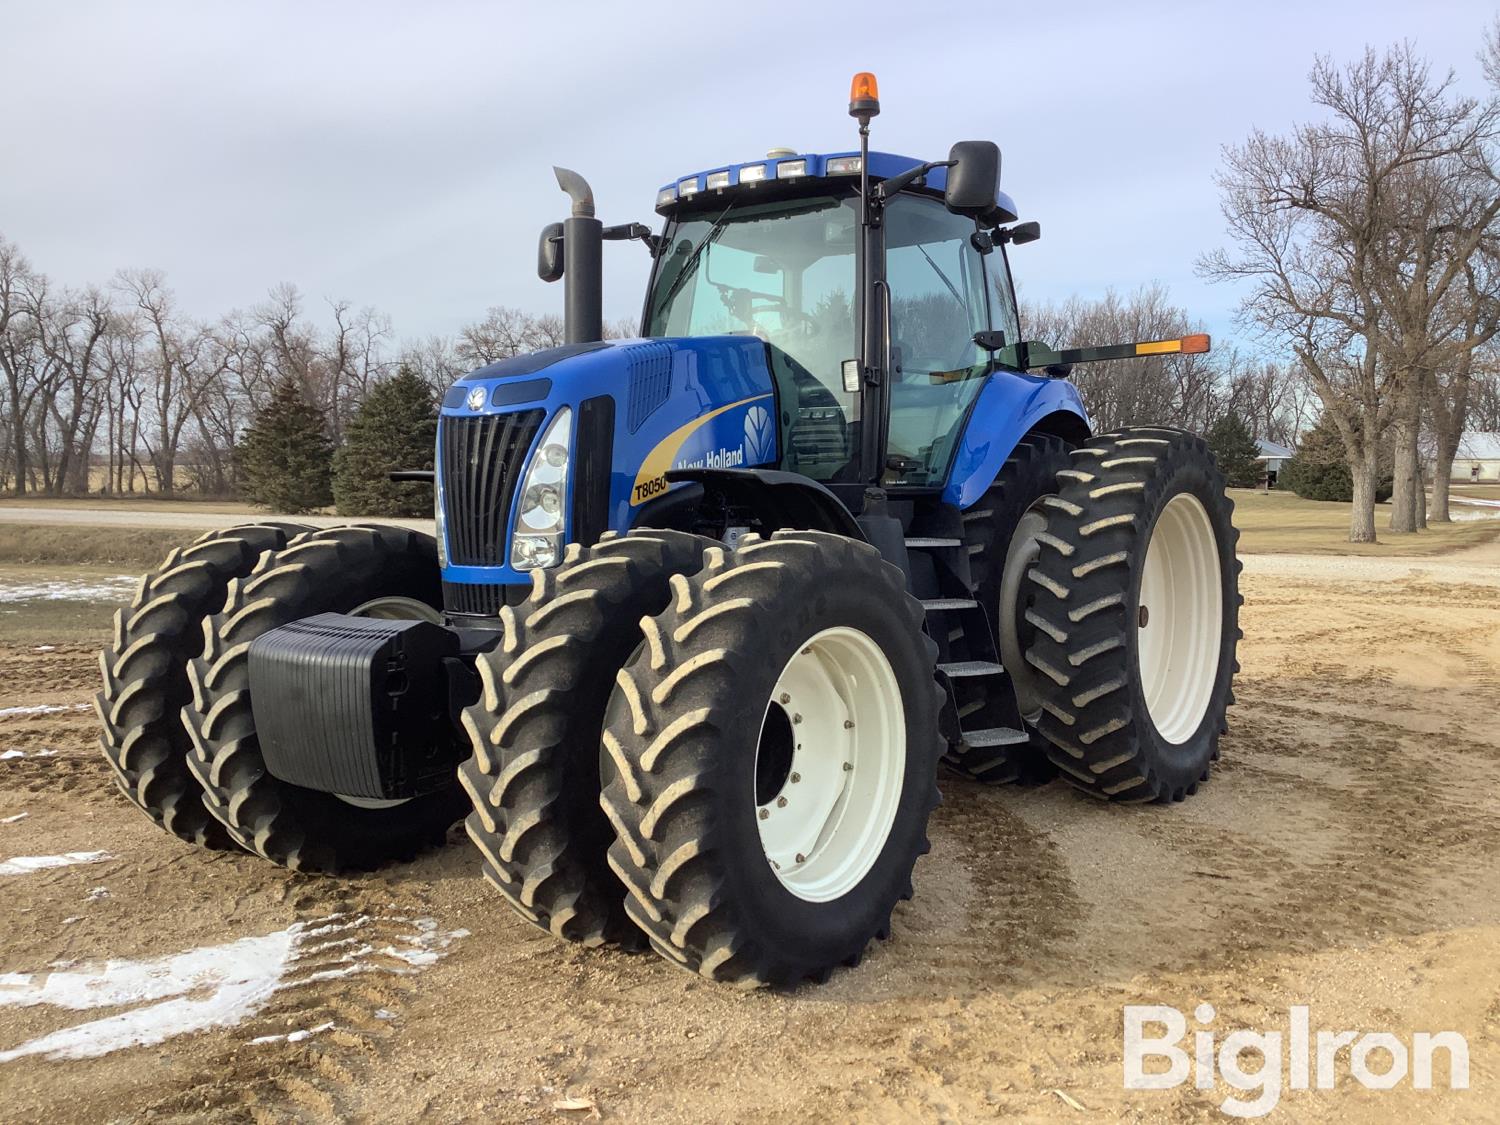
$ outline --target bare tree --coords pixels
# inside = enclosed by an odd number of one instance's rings
[[[28,488],[30,470],[28,421],[35,399],[41,388],[37,375],[39,364],[37,330],[29,310],[35,307],[33,293],[39,279],[17,247],[0,236],[0,371],[5,375],[8,418],[9,450],[17,494],[24,494]]]
[[[95,287],[81,294],[67,295],[50,307],[38,302],[31,312],[37,326],[39,344],[49,360],[54,374],[41,404],[54,428],[57,442],[56,461],[44,475],[44,486],[48,492],[87,491],[93,441],[102,409],[99,388],[105,376],[105,337],[111,325],[111,310],[106,296]]]
[[[1234,360],[1222,353],[1207,355],[1163,356],[1084,365],[1075,368],[1072,376],[1098,429],[1107,430],[1126,425],[1156,422],[1205,431],[1217,418],[1221,408],[1222,373]],[[1112,290],[1094,301],[1075,297],[1061,304],[1023,305],[1022,321],[1029,336],[1058,347],[1084,346],[1134,340],[1166,339],[1201,331],[1184,310],[1172,304],[1166,288],[1151,284],[1123,297]]]
[[[481,320],[461,329],[454,351],[460,363],[476,368],[538,348],[535,318],[517,309],[503,306],[495,306],[488,309]]]
[[[1236,414],[1246,422],[1256,436],[1288,447],[1295,446],[1300,436],[1314,421],[1313,394],[1305,376],[1300,370],[1279,362],[1266,361],[1248,365],[1230,375],[1224,404],[1225,412]]]
[[[1438,310],[1451,307],[1451,293],[1500,209],[1500,197],[1472,189],[1494,179],[1488,156],[1500,108],[1452,95],[1452,74],[1437,80],[1407,45],[1378,54],[1372,50],[1344,68],[1320,58],[1310,76],[1314,103],[1327,112],[1326,121],[1298,127],[1286,138],[1255,131],[1244,144],[1227,149],[1219,183],[1234,253],[1215,252],[1199,265],[1212,278],[1250,282],[1240,313],[1275,345],[1296,353],[1342,438],[1355,486],[1350,540],[1373,541],[1378,445],[1394,419],[1410,472],[1403,484],[1398,471],[1399,516],[1392,516],[1395,531],[1415,527],[1415,462],[1422,387],[1427,373],[1479,340],[1431,325]],[[1462,170],[1465,183],[1445,193],[1434,185]]]
[[[198,396],[205,381],[200,371],[209,343],[206,331],[178,321],[172,293],[166,287],[164,275],[155,270],[135,270],[118,273],[115,285],[135,303],[150,343],[151,382],[147,399],[151,414],[151,434],[155,444],[145,441],[160,493],[171,496],[176,490],[176,464],[184,431],[193,415]]]

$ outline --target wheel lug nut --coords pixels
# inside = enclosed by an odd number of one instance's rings
[[[763,807],[758,810],[759,819],[764,820],[768,818],[770,814],[769,809]]]
[[[853,721],[846,719],[843,724],[843,728],[846,730],[853,729],[855,725]]]
[[[785,807],[788,803],[787,797],[782,796],[778,797],[776,803],[778,807]]]
[[[843,762],[843,769],[846,773],[852,771],[853,767],[851,762]]]
[[[806,858],[804,854],[798,853],[795,857],[795,862],[800,864],[805,862]]]
[[[796,772],[792,772],[789,777],[790,782],[796,783],[800,782],[800,774]]]
[[[794,713],[792,717],[792,722],[795,724],[800,724],[802,721],[802,717],[800,713]]]
[[[790,702],[790,695],[784,692],[779,695],[779,702],[784,705]]]
[[[1141,604],[1138,610],[1138,621],[1139,627],[1143,629],[1147,626],[1149,618],[1149,611],[1147,605]]]

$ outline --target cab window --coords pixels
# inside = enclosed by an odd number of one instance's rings
[[[937,199],[901,194],[886,208],[886,274],[891,300],[891,410],[884,482],[891,485],[929,485],[943,482],[969,406],[987,371],[987,354],[974,343],[974,334],[990,329],[991,311],[983,257],[973,245],[976,221],[951,213]]]

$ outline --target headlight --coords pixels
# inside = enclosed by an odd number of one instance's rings
[[[571,410],[565,407],[559,411],[545,431],[521,486],[515,493],[518,499],[510,565],[518,569],[547,568],[556,565],[562,558],[567,493],[571,454]]]

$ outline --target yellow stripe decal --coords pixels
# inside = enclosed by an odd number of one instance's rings
[[[668,435],[651,450],[642,463],[632,488],[630,503],[635,506],[665,490],[665,475],[673,466],[683,445],[700,428],[714,418],[730,410],[772,397],[771,393],[767,392],[728,404],[690,421]]]

